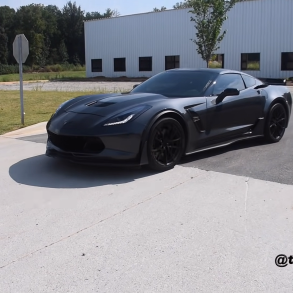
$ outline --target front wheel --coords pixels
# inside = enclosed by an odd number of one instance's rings
[[[148,142],[148,150],[149,167],[157,171],[165,171],[173,168],[180,160],[184,152],[185,144],[185,135],[182,127],[180,123],[176,120],[172,118],[163,118],[155,123],[151,129]]]
[[[268,114],[264,132],[265,138],[268,142],[279,142],[283,136],[284,135],[288,117],[285,109],[283,105],[279,103],[277,103],[273,105]]]

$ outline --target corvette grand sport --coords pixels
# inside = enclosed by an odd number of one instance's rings
[[[259,137],[263,137],[269,142],[275,143],[281,140],[288,125],[292,106],[292,97],[288,89],[284,86],[275,86],[266,84],[247,74],[236,71],[221,69],[173,69],[161,73],[136,86],[128,93],[118,93],[80,96],[63,103],[52,116],[47,125],[48,138],[46,156],[63,158],[76,162],[103,165],[127,165],[131,166],[148,165],[156,171],[163,171],[173,168],[180,160],[182,156],[214,148],[228,145],[237,141]]]

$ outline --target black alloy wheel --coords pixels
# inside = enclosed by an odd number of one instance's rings
[[[279,142],[283,136],[285,132],[285,130],[287,123],[287,114],[285,109],[283,105],[279,103],[276,103],[270,110],[265,127],[265,137],[267,141],[272,142]]]
[[[180,160],[184,152],[185,142],[185,137],[183,129],[180,123],[176,120],[172,118],[163,118],[155,123],[152,128],[150,132],[148,143],[148,150],[149,166],[153,169],[157,171],[165,171],[173,168]]]

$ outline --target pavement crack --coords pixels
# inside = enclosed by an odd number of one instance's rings
[[[34,254],[58,243],[68,239],[95,226],[99,224],[124,213],[132,209],[136,208],[136,207],[149,201],[160,195],[164,194],[166,192],[184,184],[187,182],[192,180],[194,178],[189,178],[189,179],[179,183],[164,190],[159,192],[154,195],[139,202],[112,215],[103,219],[99,220],[98,222],[94,223],[91,225],[77,231],[50,244],[46,245],[41,248],[37,249],[32,252],[26,254],[4,265],[0,266],[0,270],[10,265],[27,257],[34,255]]]

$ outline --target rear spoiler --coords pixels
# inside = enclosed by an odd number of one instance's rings
[[[286,86],[286,79],[269,78],[257,78],[260,80],[264,83],[268,85],[281,85]]]

